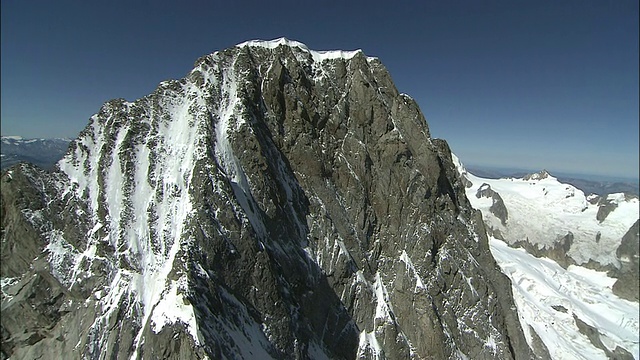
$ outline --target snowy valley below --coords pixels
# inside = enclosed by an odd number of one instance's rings
[[[621,358],[622,351],[618,347],[623,348],[638,359],[639,303],[622,299],[611,292],[611,287],[616,280],[609,277],[604,273],[572,265],[566,270],[548,258],[536,258],[522,249],[514,249],[502,241],[492,238],[490,242],[492,254],[505,274],[511,279],[515,301],[518,309],[519,317],[529,343],[534,347],[538,338],[543,342],[553,360],[586,359],[608,359],[615,353]],[[598,346],[594,344],[596,337],[602,343]],[[593,334],[593,343],[590,338],[589,333]],[[597,329],[589,332],[588,327]]]
[[[490,238],[491,252],[504,273],[510,278],[520,321],[530,346],[548,354],[553,360],[574,359],[639,359],[639,308],[637,298],[637,283],[620,282],[617,286],[623,294],[635,294],[636,298],[625,299],[615,294],[613,289],[618,279],[612,276],[628,269],[637,280],[639,203],[637,197],[618,193],[602,197],[592,194],[586,195],[574,186],[562,183],[545,171],[520,178],[487,179],[470,174],[454,154],[454,161],[467,187],[467,196],[475,208],[481,210]]]

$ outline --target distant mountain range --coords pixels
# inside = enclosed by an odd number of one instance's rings
[[[57,161],[61,159],[67,149],[71,139],[61,138],[57,138],[45,139],[41,138],[37,139],[29,139],[18,136],[2,136],[0,144],[0,163],[3,170],[11,166],[21,162],[26,162],[34,164],[45,169],[50,169]]]
[[[570,184],[581,190],[586,194],[596,194],[602,196],[615,193],[623,193],[636,195],[640,195],[640,186],[638,181],[617,179],[597,179],[584,175],[573,175],[553,174],[560,182]],[[519,170],[499,169],[476,166],[469,166],[466,170],[479,177],[492,179],[509,178],[521,178],[530,173]]]

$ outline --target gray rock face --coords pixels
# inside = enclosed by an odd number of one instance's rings
[[[532,350],[538,359],[551,359],[548,349],[540,337],[532,326],[528,324],[530,333],[532,338],[531,343]]]
[[[573,233],[569,232],[565,236],[559,237],[555,240],[552,246],[545,246],[541,247],[537,244],[533,244],[527,240],[515,241],[512,246],[524,248],[527,252],[537,257],[545,257],[555,261],[564,268],[566,268],[571,265],[575,265],[577,262],[567,255],[573,243],[574,237]],[[596,264],[591,264],[591,268],[596,267]],[[607,268],[605,271],[610,269]]]
[[[423,116],[412,98],[398,93],[382,63],[361,53],[316,53],[296,42],[253,42],[202,57],[184,80],[162,82],[155,93],[131,103],[116,99],[103,105],[51,175],[24,165],[2,175],[2,351],[5,358],[140,358],[147,359],[252,358],[529,359],[534,356],[526,344],[513,303],[510,284],[492,259],[480,213],[471,208],[445,142],[431,138]],[[26,319],[29,325],[21,328],[19,319]]]
[[[610,200],[608,200],[605,196],[598,201],[598,211],[596,217],[599,222],[603,222],[611,212],[617,208],[617,204]]]
[[[506,223],[508,218],[508,212],[506,207],[502,198],[498,193],[492,190],[489,184],[483,183],[479,188],[475,196],[478,198],[484,197],[492,199],[492,204],[489,209],[491,213],[495,215],[501,222],[503,226],[507,224]]]
[[[534,173],[528,174],[523,177],[524,180],[541,180],[549,177],[550,176],[549,172],[545,169],[544,169],[536,173]]]
[[[574,320],[580,332],[587,336],[592,344],[598,348],[604,351],[609,359],[624,360],[633,360],[634,356],[622,347],[618,346],[612,351],[607,348],[603,343],[600,337],[599,330],[586,323],[574,314]]]
[[[619,296],[628,300],[638,302],[640,299],[640,234],[640,219],[634,223],[634,224],[623,237],[621,244],[616,251],[621,263],[620,269],[616,269],[614,274],[618,279],[612,288],[613,292]]]

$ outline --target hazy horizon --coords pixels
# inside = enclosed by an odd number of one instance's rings
[[[528,174],[546,170],[554,177],[567,178],[573,178],[592,181],[613,182],[623,182],[627,183],[640,184],[640,176],[632,177],[601,175],[597,174],[581,173],[566,172],[561,169],[537,168],[507,167],[469,163],[471,164],[463,163],[466,169],[471,172],[476,169],[478,170],[499,172],[504,175],[511,175],[521,173],[526,173]]]
[[[362,49],[367,55],[378,57],[389,71],[399,91],[415,98],[428,122],[432,136],[445,139],[465,164],[515,167],[638,179],[638,1],[623,0],[614,2],[546,1],[524,3],[502,2],[483,3],[431,2],[416,4],[378,2],[322,3],[299,3],[291,1],[275,3],[249,2],[212,4],[193,1],[146,4],[116,1],[107,3],[47,2],[2,2],[2,83],[1,134],[29,138],[76,137],[104,102],[117,97],[133,101],[152,92],[161,81],[185,77],[198,57],[252,39],[274,39],[282,36],[305,43],[313,50]]]

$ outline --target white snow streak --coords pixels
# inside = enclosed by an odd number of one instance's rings
[[[240,111],[240,102],[237,96],[237,85],[235,75],[231,69],[226,69],[227,73],[222,88],[222,97],[226,102],[222,104],[218,116],[218,121],[215,128],[216,136],[216,143],[215,152],[218,160],[231,184],[234,194],[252,226],[259,236],[263,238],[266,236],[267,232],[262,221],[254,209],[259,208],[255,205],[249,205],[254,202],[252,195],[251,188],[246,175],[234,153],[229,137],[232,132],[238,130],[244,121]]]
[[[381,359],[382,349],[375,335],[375,332],[367,332],[363,330],[360,334],[359,338],[358,353],[357,352],[359,359],[367,356],[366,350],[370,349],[373,354],[375,359]]]
[[[406,252],[407,251],[403,250],[400,257],[400,260],[404,262],[407,270],[409,271],[410,270],[414,277],[416,281],[416,289],[414,290],[421,289],[426,289],[426,288],[421,278],[415,269],[415,268],[410,258]]]

